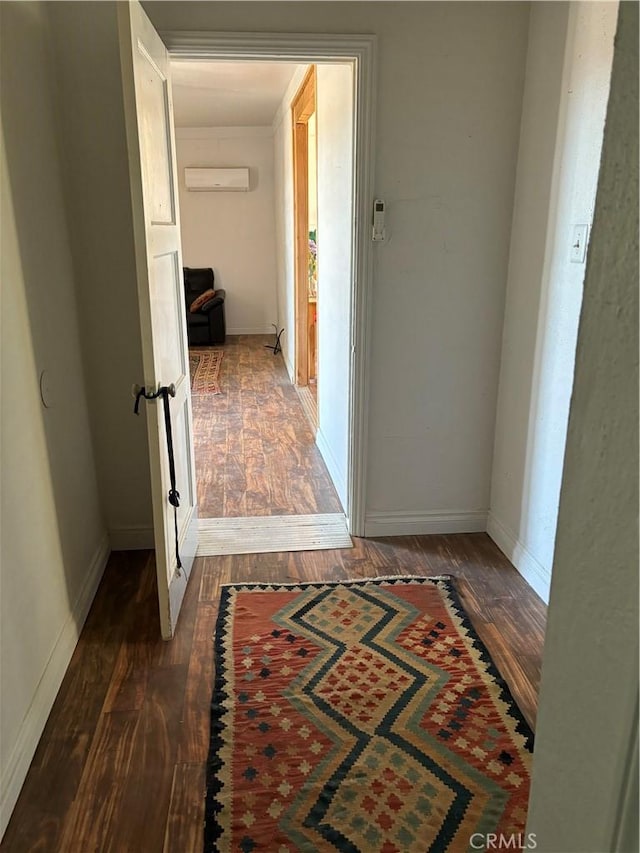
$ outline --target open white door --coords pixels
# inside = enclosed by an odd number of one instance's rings
[[[174,524],[174,508],[169,502],[170,479],[162,398],[146,403],[152,492],[159,605],[162,637],[169,640],[173,635],[197,546],[197,518],[189,370],[180,237],[173,115],[168,52],[138,2],[117,4],[136,254],[138,296],[140,309],[145,389],[155,391],[161,386],[175,385],[175,397],[170,399],[177,490],[181,496],[177,513],[178,547],[183,568],[178,568]]]

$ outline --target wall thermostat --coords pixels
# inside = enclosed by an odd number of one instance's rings
[[[372,240],[375,242],[380,242],[385,240],[385,202],[381,199],[375,199],[373,203],[373,223]]]

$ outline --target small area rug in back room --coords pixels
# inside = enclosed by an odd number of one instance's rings
[[[203,347],[190,347],[189,352],[189,363],[192,394],[220,394],[219,375],[224,351],[220,349],[214,349]]]

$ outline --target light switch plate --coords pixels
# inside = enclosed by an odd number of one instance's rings
[[[573,228],[570,253],[570,261],[573,263],[585,263],[588,234],[588,224],[581,224],[579,225],[574,225]]]

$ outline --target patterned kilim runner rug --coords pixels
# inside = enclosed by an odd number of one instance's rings
[[[352,582],[287,585],[234,585],[223,587],[215,642],[216,672],[207,778],[205,851],[267,851],[273,853],[344,851],[351,853],[438,853],[484,849],[482,837],[488,833],[524,834],[533,736],[504,683],[466,617],[450,578],[399,578]]]
[[[218,379],[224,351],[217,349],[189,347],[189,363],[191,382],[191,391],[195,394],[220,394]]]

